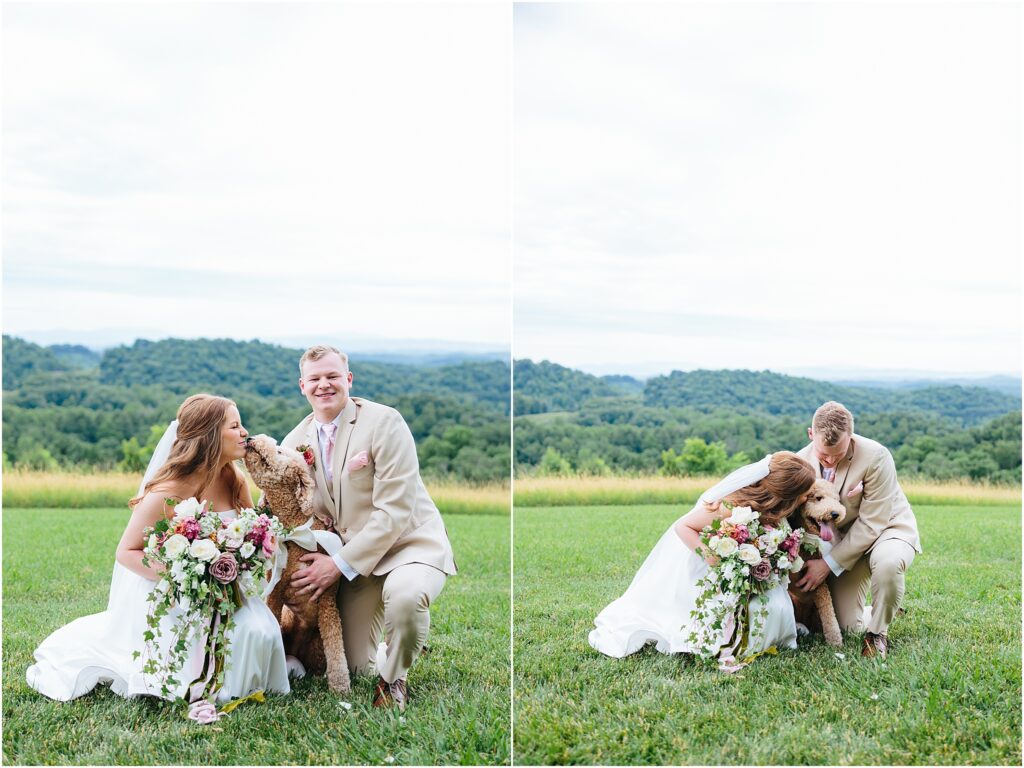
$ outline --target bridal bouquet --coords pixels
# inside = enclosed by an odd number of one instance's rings
[[[710,553],[719,559],[698,583],[700,592],[691,616],[689,641],[693,644],[697,655],[705,659],[718,658],[720,669],[734,671],[753,660],[751,639],[763,631],[767,610],[759,596],[783,583],[788,584],[789,574],[800,570],[804,564],[799,553],[803,529],[791,530],[785,519],[776,527],[761,524],[759,513],[747,507],[734,507],[729,518],[715,521],[701,530],[699,555]]]
[[[162,696],[169,697],[182,685],[178,677],[185,669],[192,652],[193,643],[203,642],[204,663],[201,674],[189,684],[188,699],[195,700],[212,696],[221,687],[229,650],[226,640],[235,608],[242,606],[242,594],[257,595],[267,580],[279,542],[285,531],[278,519],[249,509],[242,509],[235,519],[225,522],[204,503],[191,498],[176,503],[174,518],[162,520],[145,531],[144,565],[162,564],[164,570],[156,586],[149,595],[148,629],[144,635],[146,659],[142,672],[159,678]],[[161,620],[170,615],[174,618],[165,657],[160,659],[153,644],[164,635]]]

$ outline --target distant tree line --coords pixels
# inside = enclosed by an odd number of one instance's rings
[[[806,429],[815,408],[827,399],[839,399],[855,413],[856,431],[889,447],[901,473],[942,480],[961,478],[1011,484],[1021,482],[1021,398],[978,387],[927,387],[911,390],[887,390],[841,386],[777,374],[742,371],[700,371],[650,379],[642,393],[628,394],[630,382],[615,382],[545,362],[523,366],[532,375],[520,378],[521,361],[516,361],[515,467],[518,474],[605,474],[617,472],[703,475],[718,474],[777,450],[798,450],[807,444]],[[524,413],[520,404],[529,403],[533,411]]]
[[[298,388],[300,351],[254,341],[194,340],[141,341],[96,355],[85,348],[68,346],[42,347],[5,334],[3,338],[3,400],[4,465],[44,469],[67,468],[119,468],[135,472],[144,468],[159,437],[186,395],[204,391],[233,398],[249,431],[281,438],[311,410]],[[497,481],[507,478],[509,463],[509,367],[506,363],[470,361],[435,367],[349,361],[355,378],[351,393],[396,407],[407,420],[416,440],[423,474],[469,482]]]

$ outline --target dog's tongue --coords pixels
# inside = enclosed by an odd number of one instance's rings
[[[831,542],[834,536],[831,525],[831,523],[825,522],[821,522],[819,526],[820,528],[820,537],[822,541]]]

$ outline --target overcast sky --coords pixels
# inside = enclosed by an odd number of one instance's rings
[[[515,12],[515,356],[552,360],[593,371],[647,374],[679,368],[741,368],[823,372],[836,376],[896,370],[972,373],[1020,372],[1020,212],[1021,208],[1020,9],[1017,4],[711,3],[678,5],[517,5]]]
[[[319,336],[344,345],[354,339],[451,341],[468,348],[507,348],[511,331],[511,8],[507,6],[272,4],[5,4],[3,31],[3,330],[47,342],[116,337],[225,336],[233,338]]]

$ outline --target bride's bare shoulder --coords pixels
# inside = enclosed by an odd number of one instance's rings
[[[158,483],[149,489],[141,500],[139,506],[144,506],[148,509],[154,510],[159,508],[170,509],[175,504],[193,495],[193,490],[181,481],[169,480]]]

